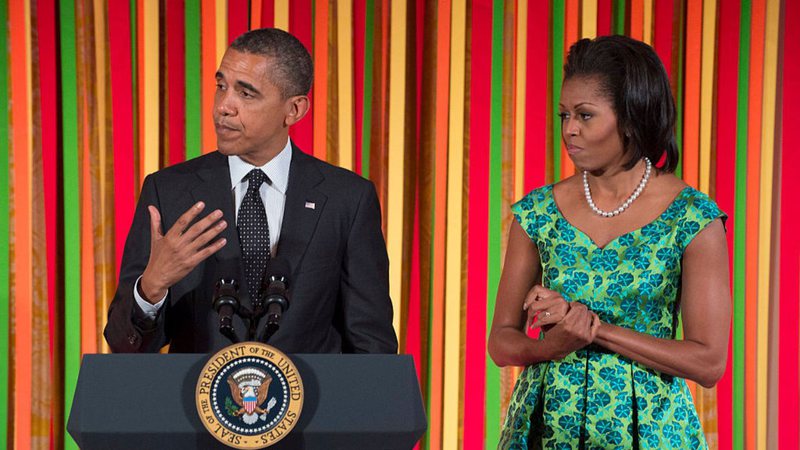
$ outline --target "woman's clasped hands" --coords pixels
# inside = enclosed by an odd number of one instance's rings
[[[556,360],[562,359],[571,353],[593,343],[601,323],[597,314],[588,309],[586,305],[579,302],[568,302],[557,292],[546,288],[540,285],[535,285],[528,293],[524,301],[523,308],[527,313],[526,329],[541,327],[546,334],[543,341],[551,350],[552,354],[551,359]]]

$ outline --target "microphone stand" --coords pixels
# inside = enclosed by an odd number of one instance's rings
[[[240,304],[238,296],[238,284],[235,280],[227,279],[219,279],[214,296],[213,307],[219,314],[219,331],[233,343],[241,342],[233,327],[232,316],[237,315],[247,322],[247,331],[246,335],[248,342],[257,340],[259,322],[266,315],[267,319],[265,328],[258,338],[259,342],[267,343],[279,328],[282,314],[289,308],[287,275],[289,271],[288,265],[285,260],[274,259],[264,275],[260,288],[252,300],[252,310]]]
[[[233,279],[222,278],[217,282],[212,305],[219,315],[219,330],[222,335],[228,338],[234,344],[241,342],[234,328],[232,317],[238,313],[240,306],[238,296],[238,283]]]
[[[248,311],[247,317],[242,318],[248,321],[248,334],[247,332],[248,341],[253,341],[256,339],[258,324],[260,320],[264,315],[266,311],[264,309],[263,305],[263,301],[259,298],[253,302],[254,308],[252,312]]]
[[[260,342],[267,343],[270,338],[278,331],[283,312],[289,309],[288,290],[288,281],[286,276],[278,272],[274,273],[264,280],[263,286],[265,291],[266,314],[267,318],[266,325],[259,339]]]
[[[274,333],[278,331],[279,327],[279,324],[275,322],[267,322],[267,323],[259,339],[259,342],[267,343]]]
[[[238,307],[234,307],[231,315],[220,315],[219,322],[219,330],[222,335],[226,337],[234,344],[242,341],[237,334],[233,326],[232,319],[233,315],[238,315],[243,321],[247,323],[247,331],[246,335],[247,341],[255,341],[258,333],[258,324],[267,312],[261,299],[258,299],[253,302],[253,311],[243,305],[238,305]],[[224,307],[228,305],[225,299],[216,301]],[[267,337],[267,340],[278,329],[276,327]],[[263,337],[258,341],[266,342]],[[215,306],[219,312],[219,306]]]
[[[237,344],[241,341],[234,329],[232,325],[227,326],[223,326],[221,319],[221,321],[219,330],[221,334],[229,339],[233,344]]]

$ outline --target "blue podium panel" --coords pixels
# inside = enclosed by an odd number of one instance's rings
[[[200,449],[227,448],[213,437],[202,424],[195,405],[195,389],[199,375],[209,356],[204,354],[94,354],[84,356],[67,427],[68,431],[82,449]],[[302,378],[305,394],[301,416],[292,432],[270,448],[282,449],[411,449],[427,428],[418,382],[411,355],[294,354],[290,356]]]

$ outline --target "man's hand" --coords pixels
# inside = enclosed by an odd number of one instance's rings
[[[211,242],[228,224],[221,219],[223,213],[219,210],[214,211],[190,227],[189,224],[198,216],[205,206],[203,202],[198,202],[182,215],[166,234],[162,234],[161,217],[158,209],[151,205],[148,208],[151,225],[151,249],[149,261],[140,281],[141,292],[148,302],[155,304],[165,296],[169,288],[183,278],[201,262],[222,248],[227,243],[224,238]]]

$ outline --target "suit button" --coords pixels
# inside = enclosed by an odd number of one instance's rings
[[[138,340],[138,336],[134,334],[130,335],[129,334],[128,340],[131,345],[135,345],[136,344]]]

